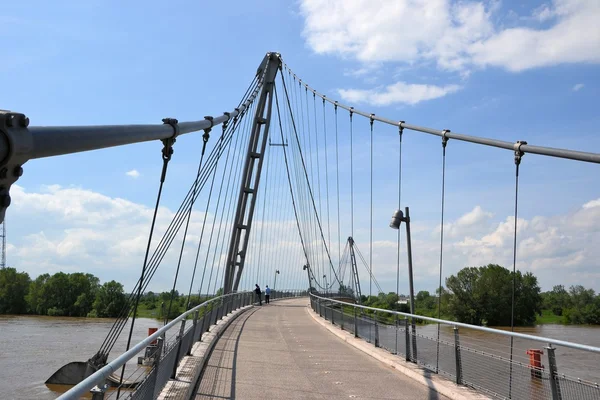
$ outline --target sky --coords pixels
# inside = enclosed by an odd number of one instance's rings
[[[26,113],[32,126],[158,123],[167,116],[188,122],[234,109],[267,51],[279,52],[293,71],[321,93],[362,110],[409,123],[471,135],[600,153],[598,98],[600,91],[600,3],[596,0],[513,1],[385,0],[303,0],[291,2],[262,0],[219,2],[94,1],[14,2],[5,5],[0,16],[0,34],[3,40],[1,108]],[[7,213],[7,263],[34,276],[44,273],[86,271],[106,280],[117,279],[129,289],[140,272],[161,166],[159,142],[29,161],[21,178],[11,190],[13,201]],[[600,166],[527,154],[521,162],[517,269],[535,273],[544,291],[558,285],[582,284],[600,292]],[[512,152],[450,140],[447,149],[443,278],[465,267],[497,263],[512,269],[514,165]],[[408,130],[403,135],[402,207],[411,206],[416,289],[434,291],[439,280],[440,248],[441,139]],[[398,129],[375,123],[374,160],[373,271],[384,291],[396,290],[396,233],[386,226],[398,202]],[[362,252],[368,255],[371,244],[370,215],[369,122],[355,119],[354,144],[355,215],[348,208],[349,115],[340,113],[341,236],[333,235],[332,248],[349,236],[348,219],[355,218],[355,238]],[[202,135],[187,135],[176,142],[156,231],[162,234],[194,178]],[[195,241],[198,237],[204,213],[201,200],[193,215],[179,288],[188,286]],[[152,282],[152,290],[169,290],[177,257],[173,253]],[[290,201],[272,229],[284,229],[294,235]],[[314,155],[328,157],[331,169],[321,177],[335,179],[333,156],[336,150],[331,141]],[[271,192],[285,194],[285,181],[272,174]],[[402,251],[400,290],[406,292],[406,252]],[[281,154],[273,152],[273,166],[283,166]],[[329,134],[333,130],[332,110],[326,110]],[[293,263],[304,264],[298,248]],[[335,233],[337,222],[327,228]]]

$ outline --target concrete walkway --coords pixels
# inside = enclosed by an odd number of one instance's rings
[[[308,312],[308,300],[304,298],[279,301],[251,309],[233,322],[218,341],[209,361],[200,385],[197,390],[196,399],[346,399],[350,398],[365,399],[408,399],[447,400],[447,398],[393,370],[344,342],[315,322]]]

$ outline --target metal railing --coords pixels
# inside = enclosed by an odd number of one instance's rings
[[[585,400],[600,399],[600,348],[581,344],[521,333],[472,325],[394,311],[369,307],[338,300],[334,297],[352,297],[346,295],[332,293],[317,295],[311,293],[311,307],[319,315],[342,329],[353,333],[355,337],[363,339],[427,370],[450,378],[458,384],[471,387],[490,396],[505,399],[520,399]]]
[[[209,331],[210,327],[232,312],[241,308],[259,302],[256,294],[252,292],[238,292],[212,298],[185,312],[131,348],[63,394],[57,399],[78,399],[92,393],[93,399],[116,398],[141,399],[156,399],[168,381],[175,377],[178,365],[182,358],[190,354],[195,343],[202,340],[202,335]],[[126,372],[125,380],[118,386],[112,388],[108,382],[118,382],[119,378],[113,374],[129,361],[133,359],[145,350],[145,358],[152,361],[150,366],[130,366],[130,370]],[[279,290],[271,292],[270,300],[276,300],[286,298],[308,296],[308,292],[299,290]],[[132,382],[136,382],[133,388],[128,388]],[[120,387],[120,397],[117,391]]]

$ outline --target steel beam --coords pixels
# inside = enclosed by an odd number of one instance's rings
[[[245,261],[259,185],[271,118],[274,81],[281,62],[279,53],[268,53],[263,60],[257,72],[262,74],[262,88],[259,96],[248,146],[232,231],[223,283],[224,293],[227,294],[238,289]]]

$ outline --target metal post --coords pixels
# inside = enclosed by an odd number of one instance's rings
[[[224,276],[224,295],[237,290],[243,269],[249,240],[255,205],[258,192],[265,150],[268,138],[271,116],[273,93],[276,74],[281,64],[280,56],[276,53],[268,53],[259,68],[258,74],[264,73],[264,80],[260,96],[257,103],[251,136],[249,141],[233,227],[228,253],[226,268]]]
[[[104,400],[104,396],[109,386],[109,385],[105,383],[105,384],[95,386],[95,387],[90,390],[90,392],[92,395],[92,400]]]
[[[377,314],[375,311],[374,315],[375,317],[374,319],[375,323],[374,328],[375,326],[375,334],[374,343],[375,347],[379,347],[379,330],[377,320]]]
[[[406,361],[409,362],[411,361],[410,350],[410,335],[408,317],[405,317],[404,321],[405,323],[405,351]]]
[[[410,304],[411,314],[415,315],[414,287],[413,280],[412,250],[411,239],[410,224],[409,207],[405,207],[405,222],[407,238],[408,269],[409,275]],[[411,318],[412,334],[412,355],[416,363],[417,360],[417,351],[416,334],[416,330],[415,317]]]
[[[352,307],[354,308],[354,336],[357,337],[358,337],[358,325],[357,312],[356,307]]]
[[[185,325],[186,320],[184,318],[181,322],[181,326],[180,328],[176,355],[175,362],[173,368],[172,374],[171,375],[171,379],[175,379],[176,374],[178,365],[179,363],[179,359],[181,352],[181,348],[182,346],[184,333]]]
[[[275,273],[274,283],[273,288],[274,293],[276,289],[277,275],[281,272],[278,270],[276,270]]]
[[[459,333],[458,327],[454,326],[453,330],[454,328],[455,350],[456,374],[456,383],[459,385],[463,384],[462,383],[462,364],[460,348]]]
[[[555,354],[555,347],[554,349],[551,344],[547,348],[546,346],[548,356],[549,368],[549,377],[552,395],[552,400],[562,400],[562,397],[560,387]]]
[[[157,338],[157,346],[154,358],[154,371],[155,369],[154,377],[154,381],[152,384],[152,391],[154,394],[152,398],[158,398],[159,394],[163,387],[156,387],[156,381],[160,368],[161,359],[163,352],[165,338],[164,333]]]
[[[192,335],[192,340],[190,341],[190,345],[188,350],[186,355],[190,355],[192,351],[193,346],[196,340],[195,340],[197,329],[199,313],[197,310],[194,314],[193,320]]]

